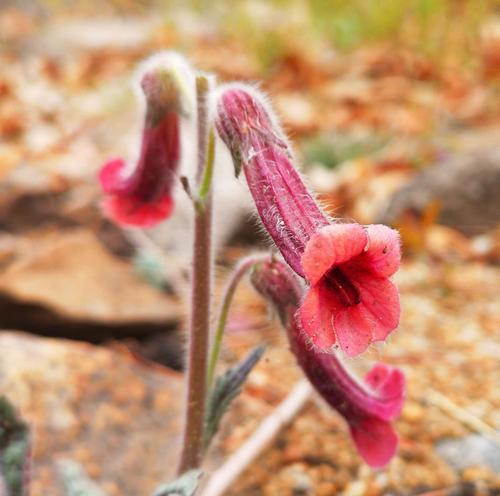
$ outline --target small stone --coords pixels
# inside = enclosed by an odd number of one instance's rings
[[[111,481],[107,481],[102,483],[102,488],[105,493],[110,496],[120,496],[121,492],[121,491],[118,485],[114,482]]]
[[[402,418],[407,421],[411,423],[417,423],[421,421],[424,415],[424,410],[420,404],[412,401],[407,401],[403,409],[402,414]]]
[[[289,463],[299,461],[304,458],[304,451],[299,444],[295,444],[285,447],[287,448],[283,451],[283,455],[285,462]]]
[[[469,467],[480,465],[500,474],[500,447],[494,441],[477,434],[473,434],[459,439],[447,439],[439,442],[436,446],[436,450],[440,456],[446,460],[451,465],[459,470],[465,469]]]
[[[487,468],[480,466],[475,466],[465,469],[462,473],[462,477],[464,481],[468,482],[472,482],[476,483],[480,481],[489,482],[487,481],[492,481],[496,478],[499,478],[492,471]]]

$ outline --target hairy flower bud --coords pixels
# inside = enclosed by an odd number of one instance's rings
[[[219,134],[231,152],[237,173],[242,168],[262,222],[289,265],[300,275],[304,275],[301,262],[301,256],[310,237],[318,228],[329,224],[328,220],[321,211],[308,191],[298,173],[291,163],[292,157],[291,149],[275,118],[262,95],[252,88],[247,86],[232,84],[221,88],[217,104],[216,126]]]
[[[404,401],[405,385],[404,376],[400,370],[381,363],[375,364],[365,377],[364,381],[360,381],[352,374],[335,354],[325,354],[311,348],[297,323],[296,314],[301,295],[301,290],[293,274],[281,262],[268,262],[260,265],[255,269],[252,280],[257,290],[278,309],[286,328],[291,349],[303,371],[311,383],[328,404],[342,415],[347,422],[357,449],[362,458],[372,467],[381,467],[388,463],[397,451],[398,437],[391,423],[400,413]]]
[[[331,223],[318,206],[293,165],[291,150],[276,119],[262,95],[255,88],[234,84],[221,87],[217,101],[216,127],[220,136],[231,152],[237,173],[242,168],[262,222],[289,266],[311,286],[301,306],[300,323],[310,342],[319,349],[330,352],[337,343],[347,355],[353,356],[363,352],[371,343],[385,339],[398,325],[400,312],[398,291],[389,279],[399,266],[400,254],[399,239],[396,232],[384,226],[369,226],[365,228],[358,224]]]
[[[284,327],[288,326],[290,317],[290,309],[298,308],[301,297],[301,288],[298,280],[294,278],[287,266],[283,264],[274,262],[264,262],[255,266],[251,276],[251,281],[253,285],[262,296],[271,304],[277,312]]]
[[[121,159],[114,159],[107,162],[100,171],[100,181],[105,195],[103,206],[106,214],[120,224],[144,227],[150,227],[170,216],[174,206],[172,195],[172,189],[177,173],[181,156],[180,120],[182,115],[188,115],[192,106],[194,90],[194,77],[187,63],[178,54],[166,52],[156,55],[142,64],[139,69],[137,77],[139,93],[144,105],[144,124],[139,156],[135,165],[132,169]]]

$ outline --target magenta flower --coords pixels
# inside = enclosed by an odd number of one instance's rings
[[[398,437],[391,422],[399,415],[404,402],[405,390],[405,381],[403,373],[399,370],[382,363],[375,364],[362,382],[347,370],[335,353],[331,354],[322,353],[310,347],[297,322],[296,314],[301,295],[301,289],[292,273],[280,262],[260,264],[253,274],[252,281],[259,292],[277,308],[283,324],[286,328],[291,348],[300,366],[311,383],[328,404],[340,413],[348,423],[352,438],[361,457],[372,467],[380,467],[386,465],[397,451]]]
[[[105,197],[103,203],[104,212],[119,224],[136,226],[145,228],[151,227],[170,216],[174,207],[172,190],[177,174],[181,152],[180,129],[180,116],[185,105],[182,94],[189,86],[189,69],[184,61],[178,55],[166,53],[156,56],[146,63],[139,76],[141,89],[145,99],[145,119],[139,156],[136,165],[131,169],[121,158],[110,160],[101,169],[99,177]]]
[[[366,229],[360,225],[332,223],[319,208],[291,161],[292,152],[276,120],[263,98],[256,90],[240,85],[229,85],[222,88],[217,103],[216,127],[222,139],[231,151],[237,172],[242,168],[262,222],[290,267],[310,284],[311,288],[302,305],[300,322],[311,343],[321,350],[329,351],[336,342],[346,354],[353,356],[362,352],[373,342],[385,339],[399,324],[399,297],[396,287],[387,279],[398,269],[400,256],[399,240],[396,232],[384,226],[370,226]]]
[[[141,155],[135,168],[130,175],[126,175],[126,163],[121,159],[114,159],[107,162],[100,171],[99,177],[103,191],[106,195],[103,202],[103,206],[105,213],[119,224],[148,228],[169,217],[173,210],[174,204],[172,196],[172,187],[176,177],[180,154],[179,131],[179,118],[177,112],[168,112],[157,126],[149,128],[146,126],[143,132]]]

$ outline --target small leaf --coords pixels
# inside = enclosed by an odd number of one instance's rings
[[[0,479],[5,485],[9,495],[14,496],[23,496],[28,494],[29,479],[28,475],[30,446],[28,426],[19,418],[14,408],[8,400],[4,397],[0,397]]]
[[[235,177],[238,178],[241,172],[242,168],[242,159],[240,151],[237,149],[233,149],[231,150],[232,160],[233,158],[234,171]]]
[[[63,483],[65,496],[107,496],[87,475],[83,467],[78,463],[69,459],[62,459],[57,462],[57,468]]]
[[[198,488],[199,480],[202,474],[202,470],[191,470],[181,475],[179,478],[167,484],[162,486],[155,491],[154,496],[193,496]]]
[[[204,439],[204,445],[206,449],[217,431],[222,417],[227,410],[232,401],[237,397],[246,378],[263,354],[265,350],[265,346],[258,346],[251,351],[244,360],[235,366],[229,369],[221,376],[217,380],[210,394],[208,402],[205,422]]]
[[[156,288],[163,290],[170,289],[165,274],[165,268],[162,261],[155,256],[145,251],[141,251],[133,259],[134,268],[137,274],[150,285]]]
[[[190,199],[193,199],[190,184],[188,177],[183,175],[183,176],[180,177],[180,181],[183,188],[187,195]]]

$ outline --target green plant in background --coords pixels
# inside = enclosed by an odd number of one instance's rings
[[[308,38],[331,42],[335,48],[345,51],[352,50],[365,43],[392,42],[401,47],[408,47],[436,59],[441,59],[450,55],[463,61],[469,59],[478,42],[481,25],[487,17],[494,14],[494,3],[487,0],[464,0],[460,2],[452,0],[380,0],[376,2],[369,0],[291,0],[287,2],[276,0],[265,2],[250,0],[234,2],[219,0],[208,3],[192,0],[200,14],[206,9],[218,25],[221,33],[244,40],[249,52],[254,54],[264,70],[270,69],[289,44],[292,31],[294,41]]]
[[[304,157],[306,164],[319,164],[327,168],[333,168],[345,161],[350,160],[357,157],[374,153],[379,150],[387,143],[387,139],[377,135],[359,135],[351,134],[327,135],[323,134],[312,138],[308,138],[303,141],[301,149],[303,150]]]
[[[492,3],[485,0],[465,0],[461,2],[450,0],[382,0],[375,2],[368,0],[355,0],[348,2],[344,0],[309,0],[312,21],[311,26],[334,43],[340,49],[350,49],[367,42],[394,41],[404,47],[409,47],[432,57],[441,57],[449,51],[461,52],[465,56],[469,55],[473,44],[477,41],[482,21],[493,12]]]
[[[221,35],[244,42],[248,54],[253,55],[264,72],[270,71],[290,45],[291,39],[298,44],[310,39],[328,42],[341,51],[349,51],[367,43],[389,42],[403,48],[410,48],[436,60],[451,57],[462,63],[469,61],[477,46],[481,27],[486,18],[495,14],[495,2],[488,0],[337,0],[197,0],[161,2],[157,0],[143,0],[136,2],[125,0],[114,0],[104,4],[106,14],[135,14],[144,15],[160,11],[166,24],[182,31],[177,15],[180,11],[187,11],[203,26]],[[77,0],[71,3],[71,9],[83,12],[94,12],[96,7],[103,8],[102,2]],[[38,4],[49,11],[67,8],[68,3],[63,0],[39,0]]]
[[[6,397],[0,397],[0,494],[7,496],[24,496],[28,494],[29,488],[29,467],[30,447],[29,432],[28,427],[18,415],[13,406]]]
[[[106,493],[101,490],[95,482],[90,479],[81,465],[73,460],[65,459],[60,459],[57,464],[57,469],[60,477],[63,484],[65,496],[107,496]]]

